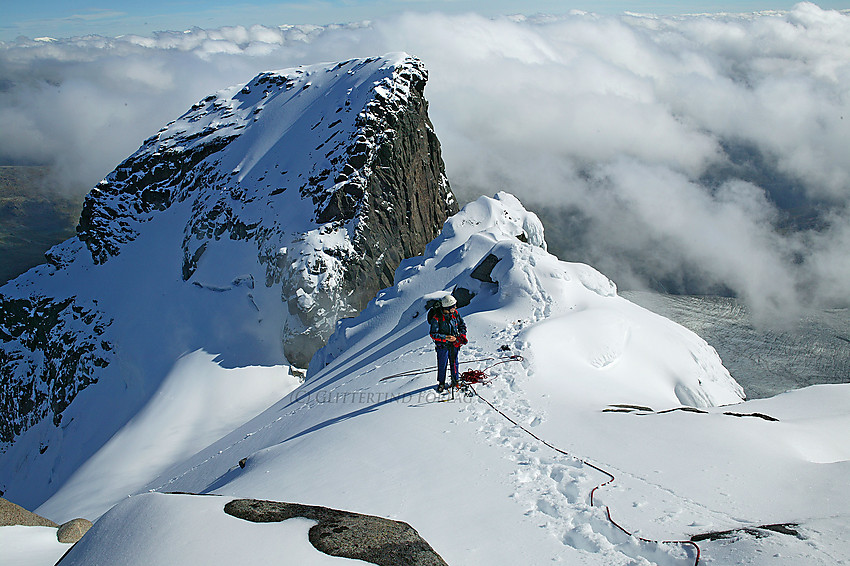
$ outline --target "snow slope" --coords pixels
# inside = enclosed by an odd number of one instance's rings
[[[105,482],[123,495],[144,476],[145,483],[163,471],[158,466],[190,455],[269,406],[296,385],[287,367],[295,352],[306,361],[331,333],[338,318],[358,311],[361,292],[370,295],[406,251],[403,246],[381,245],[383,234],[392,228],[391,198],[373,187],[379,176],[381,189],[419,205],[418,215],[408,215],[405,229],[391,235],[412,245],[437,233],[454,202],[441,168],[439,146],[428,121],[422,91],[428,74],[419,60],[400,54],[263,73],[251,81],[208,96],[148,140],[89,194],[76,237],[50,250],[47,263],[0,287],[0,402],[4,410],[0,435],[0,492],[26,508],[35,508],[61,489],[76,493],[75,475],[83,464],[98,469],[104,453],[144,443],[146,457],[122,469],[125,487]],[[178,418],[154,431],[143,422],[162,419],[151,407]],[[395,147],[404,148],[415,163],[387,162]],[[156,396],[186,397],[163,410]],[[162,435],[169,439],[168,454],[153,454]],[[420,175],[418,185],[387,164]],[[424,158],[413,150],[429,148]],[[411,137],[423,146],[409,147]],[[211,391],[197,399],[192,392]],[[378,205],[381,219],[371,217]]]
[[[57,537],[57,529],[53,527],[39,527],[15,525],[0,527],[0,557],[4,566],[52,566],[68,551],[69,545],[58,542]]]
[[[221,559],[209,553],[207,539],[196,535],[201,514],[216,524],[224,520],[222,508],[230,497],[253,497],[328,506],[410,522],[449,564],[695,564],[697,548],[689,544],[661,544],[644,540],[678,540],[728,530],[698,543],[703,564],[837,564],[850,560],[847,547],[850,386],[816,386],[770,398],[741,403],[741,392],[712,349],[694,334],[617,296],[612,282],[588,266],[561,262],[546,252],[541,224],[510,194],[476,200],[449,221],[422,256],[405,261],[396,272],[396,286],[382,291],[359,317],[342,322],[328,345],[315,356],[305,383],[264,412],[187,459],[177,460],[159,477],[134,491],[210,493],[226,497],[202,498],[149,494],[118,500],[85,493],[44,505],[61,517],[84,503],[108,512],[66,560],[67,564],[90,564],[93,556],[104,563],[141,564],[185,563],[200,557],[214,565],[243,544],[238,537],[216,529]],[[473,397],[440,402],[433,389],[433,350],[424,320],[423,295],[458,287],[476,294],[461,311],[469,327],[470,344],[461,352],[466,368],[483,368],[494,379]],[[151,545],[148,533],[119,519],[130,515],[137,526],[169,524],[170,535],[151,557],[127,550]],[[258,536],[250,543],[256,560],[295,556],[279,549],[275,536]],[[486,282],[469,276],[490,253],[498,258]],[[642,538],[630,537],[608,520],[612,520]],[[121,465],[104,457],[100,470]],[[782,523],[782,532],[758,527]],[[500,360],[507,355],[522,355],[523,361]]]
[[[198,351],[180,358],[152,399],[99,450],[78,469],[41,510],[51,515],[64,516],[63,509],[72,509],[75,516],[96,517],[104,512],[103,501],[116,501],[133,492],[172,463],[208,445],[266,408],[273,400],[294,390],[301,382],[288,372],[288,366],[251,367],[226,369],[215,363],[213,355]]]

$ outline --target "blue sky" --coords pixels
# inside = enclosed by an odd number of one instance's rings
[[[112,36],[130,33],[148,35],[156,31],[188,29],[192,27],[213,28],[229,25],[275,25],[308,23],[319,24],[338,23],[377,18],[405,11],[475,12],[489,16],[503,14],[563,13],[575,9],[607,14],[613,14],[629,11],[646,13],[669,14],[730,11],[741,12],[790,9],[796,2],[783,0],[705,0],[699,1],[625,0],[530,0],[522,2],[498,0],[299,0],[285,2],[270,0],[256,0],[249,2],[218,0],[153,0],[139,1],[93,0],[74,1],[60,0],[0,0],[0,41],[12,41],[20,35],[32,38],[49,36],[58,38],[92,34]],[[850,0],[823,0],[816,3],[823,9],[850,9]]]

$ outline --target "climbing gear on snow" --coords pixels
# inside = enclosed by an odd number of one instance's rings
[[[458,362],[459,364],[467,364],[484,362],[496,360],[502,360],[497,363],[487,367],[485,371],[490,369],[498,365],[512,361],[521,361],[523,360],[522,356],[516,355],[506,357],[491,357],[468,360]],[[377,381],[381,382],[403,377],[409,377],[429,373],[435,370],[437,366],[431,366],[423,368],[410,370],[386,376]]]
[[[479,370],[468,370],[461,374],[461,379],[468,384],[485,384],[489,379],[487,375],[483,371]]]

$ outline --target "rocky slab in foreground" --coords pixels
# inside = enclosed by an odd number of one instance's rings
[[[5,499],[0,496],[0,527],[7,526],[32,526],[57,528],[57,540],[62,543],[76,543],[91,528],[92,523],[86,519],[77,518],[60,525]]]
[[[447,564],[409,524],[378,517],[308,505],[252,499],[238,499],[227,503],[224,509],[227,514],[256,523],[279,522],[298,517],[318,521],[309,531],[309,540],[317,550],[333,556],[362,560],[382,566],[438,566]]]
[[[29,511],[24,508],[1,497],[0,498],[0,526],[11,526],[15,525],[30,526],[37,526],[58,527],[59,525],[52,521]]]
[[[59,542],[72,544],[78,541],[89,531],[92,526],[92,522],[86,519],[80,518],[75,518],[61,525],[57,531],[57,538]]]

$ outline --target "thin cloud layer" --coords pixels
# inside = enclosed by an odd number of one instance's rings
[[[551,17],[489,19],[475,15],[412,14],[373,22],[335,26],[234,27],[116,38],[88,37],[45,42],[25,41],[0,46],[0,161],[55,165],[55,188],[86,191],[152,134],[210,92],[245,81],[264,70],[406,50],[424,60],[432,75],[426,93],[453,187],[462,200],[507,189],[544,216],[551,248],[565,259],[591,263],[624,287],[655,287],[680,292],[734,292],[766,321],[793,315],[804,306],[846,306],[850,266],[850,15],[803,3],[787,13],[669,17],[632,16],[606,17],[582,13]]]

